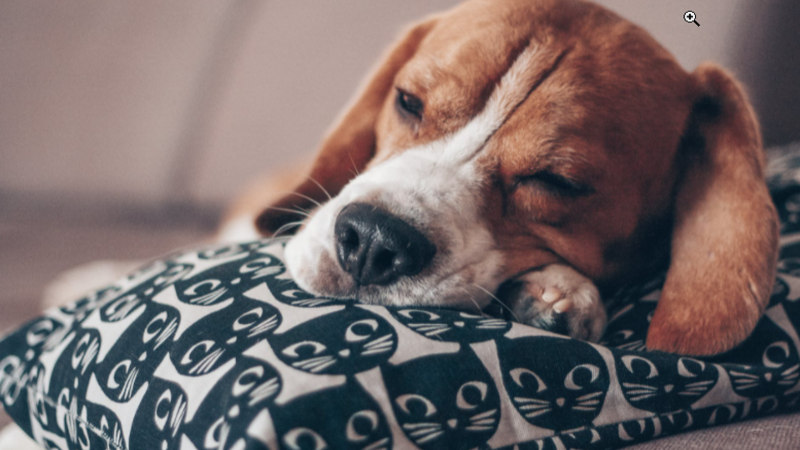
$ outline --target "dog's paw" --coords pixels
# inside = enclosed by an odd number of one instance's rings
[[[558,264],[553,264],[536,271],[529,272],[515,279],[510,289],[503,295],[516,318],[523,323],[548,330],[567,334],[572,337],[593,342],[599,341],[606,324],[607,316],[598,291],[593,282],[570,267]]]

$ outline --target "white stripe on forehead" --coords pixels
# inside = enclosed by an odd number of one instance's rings
[[[465,126],[454,134],[443,140],[431,144],[436,148],[443,152],[443,157],[450,161],[463,161],[471,158],[482,149],[484,145],[506,120],[521,102],[525,100],[533,87],[550,67],[535,67],[541,64],[543,59],[540,51],[544,46],[533,43],[520,54],[495,88],[484,109]]]

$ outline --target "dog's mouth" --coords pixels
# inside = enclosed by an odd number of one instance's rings
[[[341,208],[330,202],[317,210],[289,242],[286,249],[287,268],[301,288],[320,296],[339,298],[353,298],[363,303],[383,305],[437,305],[457,307],[469,310],[479,310],[488,305],[501,280],[495,280],[500,269],[500,255],[494,248],[493,241],[485,230],[444,230],[429,224],[421,224],[393,213],[387,208],[370,203],[358,202],[348,203]]]

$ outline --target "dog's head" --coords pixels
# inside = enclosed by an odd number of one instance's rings
[[[685,352],[685,327],[695,329],[699,318],[722,313],[739,320],[711,351],[732,346],[752,329],[770,292],[775,262],[775,215],[763,179],[763,154],[755,116],[738,84],[723,69],[706,64],[689,74],[643,30],[596,5],[579,1],[475,0],[414,25],[393,45],[324,142],[307,180],[258,217],[258,227],[266,234],[303,222],[286,251],[288,267],[301,287],[326,296],[355,297],[367,302],[484,306],[502,282],[531,269],[553,263],[569,264],[600,284],[623,282],[662,262],[670,261],[668,277],[651,332],[651,347]],[[295,208],[314,210],[307,219],[287,211]]]

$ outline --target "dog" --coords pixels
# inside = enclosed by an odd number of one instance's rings
[[[324,140],[306,177],[291,172],[282,179],[262,182],[245,194],[228,215],[230,229],[253,221],[264,237],[295,229],[286,249],[287,268],[302,288],[322,296],[355,298],[369,304],[419,304],[482,309],[495,297],[509,307],[520,321],[541,326],[565,319],[569,336],[598,341],[607,319],[600,295],[666,267],[666,280],[648,331],[647,349],[690,355],[711,355],[731,349],[749,335],[766,306],[774,281],[778,238],[777,215],[764,181],[765,160],[757,119],[740,84],[726,70],[707,62],[689,74],[644,30],[595,4],[579,0],[470,0],[449,11],[427,17],[406,30],[383,57]]]
[[[471,0],[447,12],[431,16],[408,28],[386,53],[322,143],[311,169],[299,168],[257,183],[232,205],[216,238],[220,241],[269,236],[295,229],[285,251],[287,267],[300,287],[323,296],[353,298],[375,304],[420,304],[482,309],[494,298],[505,304],[520,321],[543,327],[565,318],[569,335],[596,342],[600,337],[607,317],[599,294],[667,268],[666,280],[645,342],[648,349],[698,356],[720,353],[734,347],[753,330],[768,301],[775,274],[778,238],[777,215],[764,182],[765,160],[757,119],[740,84],[722,68],[707,62],[688,74],[647,32],[598,5],[580,0]],[[52,286],[45,302],[58,305],[102,280],[112,281],[131,267],[130,263],[111,263],[70,272]],[[13,425],[0,433],[0,448],[39,448]]]

